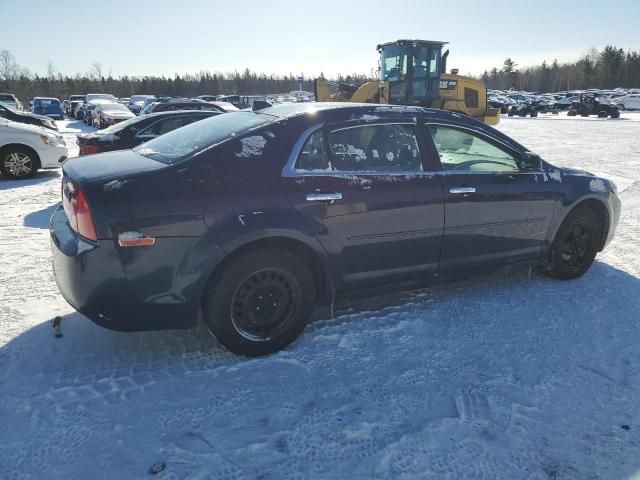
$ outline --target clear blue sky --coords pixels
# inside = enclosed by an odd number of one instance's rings
[[[335,73],[370,72],[377,62],[376,44],[401,38],[417,38],[450,41],[449,67],[459,67],[462,73],[477,73],[500,64],[509,55],[520,65],[528,65],[555,58],[562,61],[575,59],[592,47],[601,48],[609,43],[624,48],[640,49],[640,0],[618,0],[611,2],[584,0],[510,0],[473,1],[469,0],[393,0],[383,1],[331,0],[299,1],[131,0],[96,1],[92,0],[0,0],[0,49],[9,49],[20,64],[42,75],[51,59],[57,71],[71,74],[88,72],[95,61],[101,63],[105,73],[116,75],[172,74],[205,70],[226,72],[247,67],[258,72],[303,73],[308,77],[324,72],[328,76]]]

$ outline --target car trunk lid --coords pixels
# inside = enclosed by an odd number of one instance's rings
[[[81,182],[93,182],[118,177],[155,171],[168,167],[168,165],[136,153],[130,150],[103,153],[75,158],[66,161],[63,167],[64,173],[76,181]]]

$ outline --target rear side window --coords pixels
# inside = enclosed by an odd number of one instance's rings
[[[408,125],[376,125],[344,129],[332,132],[327,136],[334,170],[348,172],[415,172],[422,171],[422,167],[417,140],[412,127]]]
[[[479,105],[479,99],[477,90],[465,87],[464,90],[465,106],[468,108],[477,108]]]
[[[172,131],[134,148],[134,152],[162,162],[171,164],[179,162],[206,148],[243,134],[252,130],[276,121],[277,117],[249,112],[231,112],[189,124],[183,128]]]
[[[412,125],[369,125],[337,130],[329,133],[325,142],[324,133],[320,130],[311,135],[307,140],[298,158],[295,169],[299,172],[328,171],[335,172],[357,172],[378,173],[417,172],[422,171],[422,164],[417,140]]]
[[[299,155],[296,165],[296,171],[306,172],[323,171],[323,172],[332,171],[332,166],[325,147],[324,134],[322,130],[318,130],[310,135],[304,145],[302,150]]]

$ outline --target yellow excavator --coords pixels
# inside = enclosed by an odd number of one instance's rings
[[[487,89],[483,82],[464,76],[459,75],[456,69],[446,74],[446,64],[449,51],[442,53],[442,49],[447,42],[420,40],[398,40],[376,46],[380,56],[380,80],[357,85],[330,82],[323,78],[315,79],[314,86],[316,100],[322,102],[330,102],[334,101],[422,106],[447,110],[470,116],[490,125],[499,124],[500,110],[487,105]]]

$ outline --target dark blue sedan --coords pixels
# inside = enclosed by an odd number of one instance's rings
[[[72,306],[103,327],[125,331],[192,327],[201,316],[222,345],[238,354],[263,355],[285,347],[303,331],[317,305],[330,305],[336,294],[358,288],[446,278],[472,270],[522,262],[543,264],[554,277],[567,280],[582,275],[614,234],[621,207],[614,183],[587,173],[554,167],[499,131],[459,114],[417,107],[323,103],[280,105],[256,112],[233,112],[207,119],[172,131],[131,150],[106,153],[68,160],[63,167],[63,205],[53,214],[50,226],[55,276],[60,291]]]

